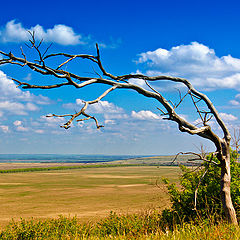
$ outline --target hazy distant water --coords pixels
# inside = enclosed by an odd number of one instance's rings
[[[0,154],[0,163],[11,162],[34,163],[54,163],[58,162],[77,163],[87,163],[102,162],[106,162],[120,160],[124,160],[139,157],[146,157],[148,156],[136,155],[84,155],[78,155],[72,154],[74,155],[54,154]]]

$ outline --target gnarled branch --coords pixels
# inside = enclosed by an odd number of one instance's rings
[[[40,50],[41,42],[37,45],[33,32],[30,42],[31,48],[35,49],[39,58],[38,63],[29,61],[21,49],[21,51],[23,58],[17,57],[12,53],[5,53],[1,51],[0,52],[4,57],[4,59],[0,60],[0,64],[17,64],[23,67],[27,67],[43,75],[50,75],[55,77],[58,79],[58,83],[50,85],[37,85],[24,82],[14,79],[14,81],[24,88],[31,88],[52,89],[68,85],[72,85],[76,88],[82,88],[86,86],[98,83],[108,85],[115,88],[122,89],[132,89],[144,96],[155,99],[162,105],[165,110],[160,110],[163,115],[167,116],[165,119],[173,121],[177,123],[180,131],[195,135],[195,134],[214,142],[219,152],[221,152],[222,144],[222,140],[215,134],[207,123],[213,115],[223,131],[225,141],[230,141],[230,136],[229,132],[212,103],[207,96],[199,92],[193,87],[189,81],[183,78],[180,78],[168,76],[148,76],[141,74],[131,74],[116,76],[107,72],[103,66],[100,56],[100,53],[98,45],[96,45],[97,52],[96,56],[85,54],[72,54],[60,53],[50,54],[45,56],[47,50],[42,54]],[[188,91],[183,97],[180,94],[180,101],[176,104],[172,104],[163,97],[160,93],[150,86],[150,82],[160,81],[162,80],[166,80],[178,83],[181,83],[187,87]],[[61,67],[76,59],[83,59],[91,61],[98,66],[103,76],[108,78],[98,77],[83,77],[71,72],[61,69]],[[181,104],[187,95],[190,95],[196,110],[201,118],[203,125],[202,127],[198,127],[187,121],[179,115],[176,112],[177,107]],[[67,57],[67,59],[54,68],[47,65],[46,60],[53,57],[57,57],[59,56]],[[145,81],[150,90],[150,91],[129,82],[130,79],[140,79]],[[199,101],[203,101],[207,106],[212,116],[208,117],[208,112],[204,113],[198,108],[197,103]],[[199,99],[196,102],[193,98]],[[64,78],[68,82],[63,82]],[[66,126],[70,127],[70,123]],[[72,117],[76,115],[73,113]]]

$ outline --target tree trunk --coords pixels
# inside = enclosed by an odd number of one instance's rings
[[[224,211],[227,221],[232,224],[237,225],[238,225],[238,223],[235,210],[232,202],[231,195],[230,185],[231,183],[230,164],[230,149],[228,145],[225,149],[225,153],[221,162],[221,198]]]

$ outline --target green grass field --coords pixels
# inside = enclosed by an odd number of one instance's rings
[[[16,221],[21,217],[28,219],[31,218],[43,218],[56,217],[61,214],[67,216],[77,216],[80,221],[84,221],[88,220],[95,221],[102,217],[107,216],[111,210],[119,213],[136,212],[150,208],[165,208],[169,203],[166,190],[161,183],[161,177],[167,177],[173,181],[177,181],[180,168],[176,167],[136,166],[127,167],[90,168],[82,169],[75,169],[52,171],[31,172],[5,173],[0,173],[0,226],[5,226],[13,217]],[[157,180],[158,186],[155,185]]]

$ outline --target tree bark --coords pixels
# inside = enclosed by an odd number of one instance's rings
[[[222,205],[224,210],[225,216],[228,222],[235,225],[238,225],[238,223],[235,210],[232,202],[230,186],[231,184],[230,162],[230,149],[229,144],[226,144],[224,151],[224,154],[222,158],[221,165],[221,195]]]

